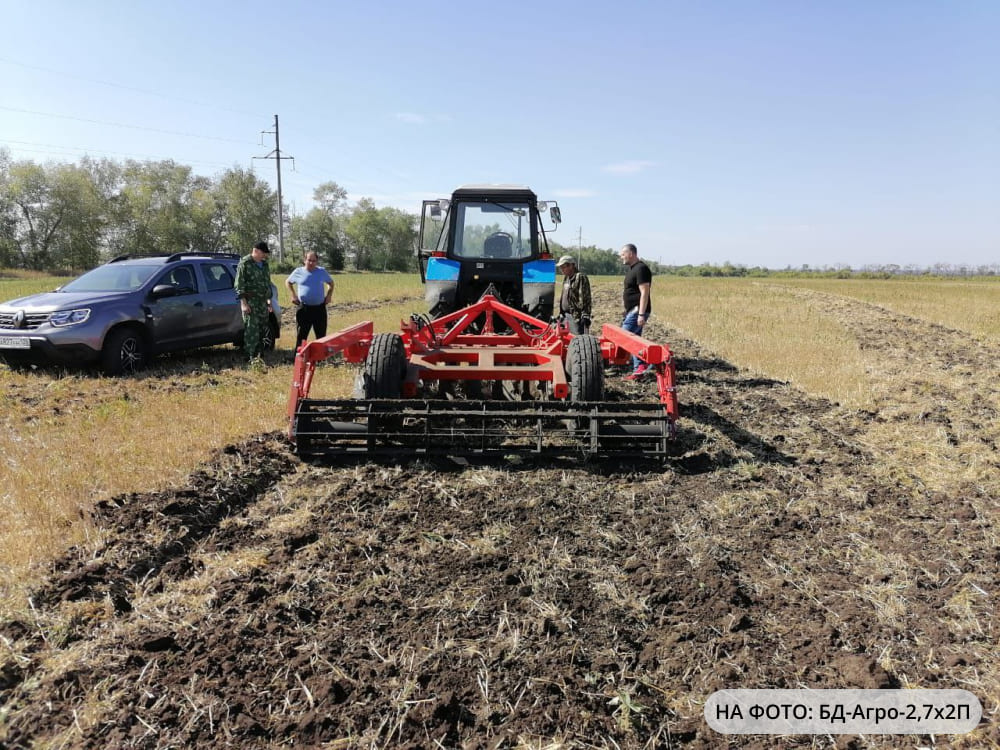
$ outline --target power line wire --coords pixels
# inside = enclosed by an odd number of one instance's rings
[[[152,159],[164,161],[168,160],[188,164],[197,164],[227,167],[232,165],[228,163],[199,160],[180,159],[173,157],[167,157],[155,155],[120,152],[76,146],[71,146],[4,139],[0,139],[0,143],[18,145],[16,150],[35,153],[44,153],[62,156],[70,156],[78,154],[87,155],[92,153],[143,159]],[[24,146],[40,146],[46,148],[24,148]],[[60,149],[60,151],[52,151],[47,149]]]
[[[84,118],[68,115],[4,106],[0,105],[0,110],[50,117],[111,126],[172,135],[233,143],[243,145],[257,145],[250,142],[235,139],[189,133],[107,121]]]
[[[19,67],[109,87],[153,96],[247,116],[258,117],[260,113],[253,113],[193,100],[170,96],[159,92],[98,79],[91,78],[77,74],[27,63],[0,55],[0,62]],[[0,109],[52,117],[160,133],[228,142],[248,145],[247,142],[213,136],[179,132],[120,123],[96,120],[54,113],[48,113],[0,106]],[[371,164],[375,171],[413,185],[418,184],[412,178],[376,164]],[[321,141],[328,137],[327,132],[320,135],[315,131],[299,128],[297,129],[306,136]],[[338,182],[361,182],[357,177],[345,176],[341,174]],[[338,170],[327,170],[334,174],[339,174]],[[212,162],[200,162],[208,165]]]
[[[398,181],[402,181],[412,185],[422,184],[423,180],[417,180],[407,175],[372,161],[368,161],[366,165],[368,169],[387,176]],[[290,134],[293,136],[297,134],[320,143],[325,142],[329,140],[329,133],[321,133],[299,125],[286,128],[285,136],[287,140]],[[350,180],[350,177],[342,177],[343,180]],[[354,178],[353,181],[358,182],[360,179]],[[322,164],[317,167],[324,168]]]
[[[168,95],[159,92],[97,79],[90,78],[76,74],[26,63],[0,56],[0,62],[28,69],[36,70],[51,74],[134,92],[159,97],[164,99],[182,102],[197,106],[216,109],[245,116],[258,117],[260,113],[252,113],[227,107],[221,107],[215,104],[211,104]]]

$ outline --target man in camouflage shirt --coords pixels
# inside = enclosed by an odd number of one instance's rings
[[[259,358],[263,349],[264,335],[269,324],[268,316],[272,309],[271,294],[271,281],[267,260],[271,252],[266,242],[261,241],[255,244],[250,254],[243,257],[238,264],[235,284],[235,288],[240,301],[245,326],[244,339],[244,348],[251,361]]]
[[[579,271],[575,260],[572,256],[564,255],[559,259],[557,266],[565,278],[560,299],[560,311],[572,334],[588,334],[591,322],[591,310],[592,306],[590,285],[588,277]]]

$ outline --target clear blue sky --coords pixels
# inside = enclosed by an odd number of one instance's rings
[[[283,163],[283,195],[299,214],[310,208],[313,187],[330,179],[346,187],[352,201],[364,196],[417,214],[421,198],[444,196],[461,183],[486,182],[529,184],[543,198],[559,200],[564,220],[554,239],[613,248],[634,241],[643,256],[669,263],[731,262],[749,265],[1000,264],[1000,1],[712,2],[328,2],[69,2],[0,0],[5,34],[0,53],[0,143],[18,159],[75,161],[81,156],[175,160],[211,176],[233,165],[250,166],[275,185],[274,161],[250,161],[273,150],[272,117],[279,114],[282,152],[296,161]]]

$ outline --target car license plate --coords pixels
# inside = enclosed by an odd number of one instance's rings
[[[0,336],[0,349],[31,349],[31,344],[30,339],[26,337],[14,336]]]

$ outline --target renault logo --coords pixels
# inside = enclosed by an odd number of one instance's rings
[[[15,314],[13,320],[14,328],[20,329],[25,327],[26,313],[22,310],[18,310]]]

